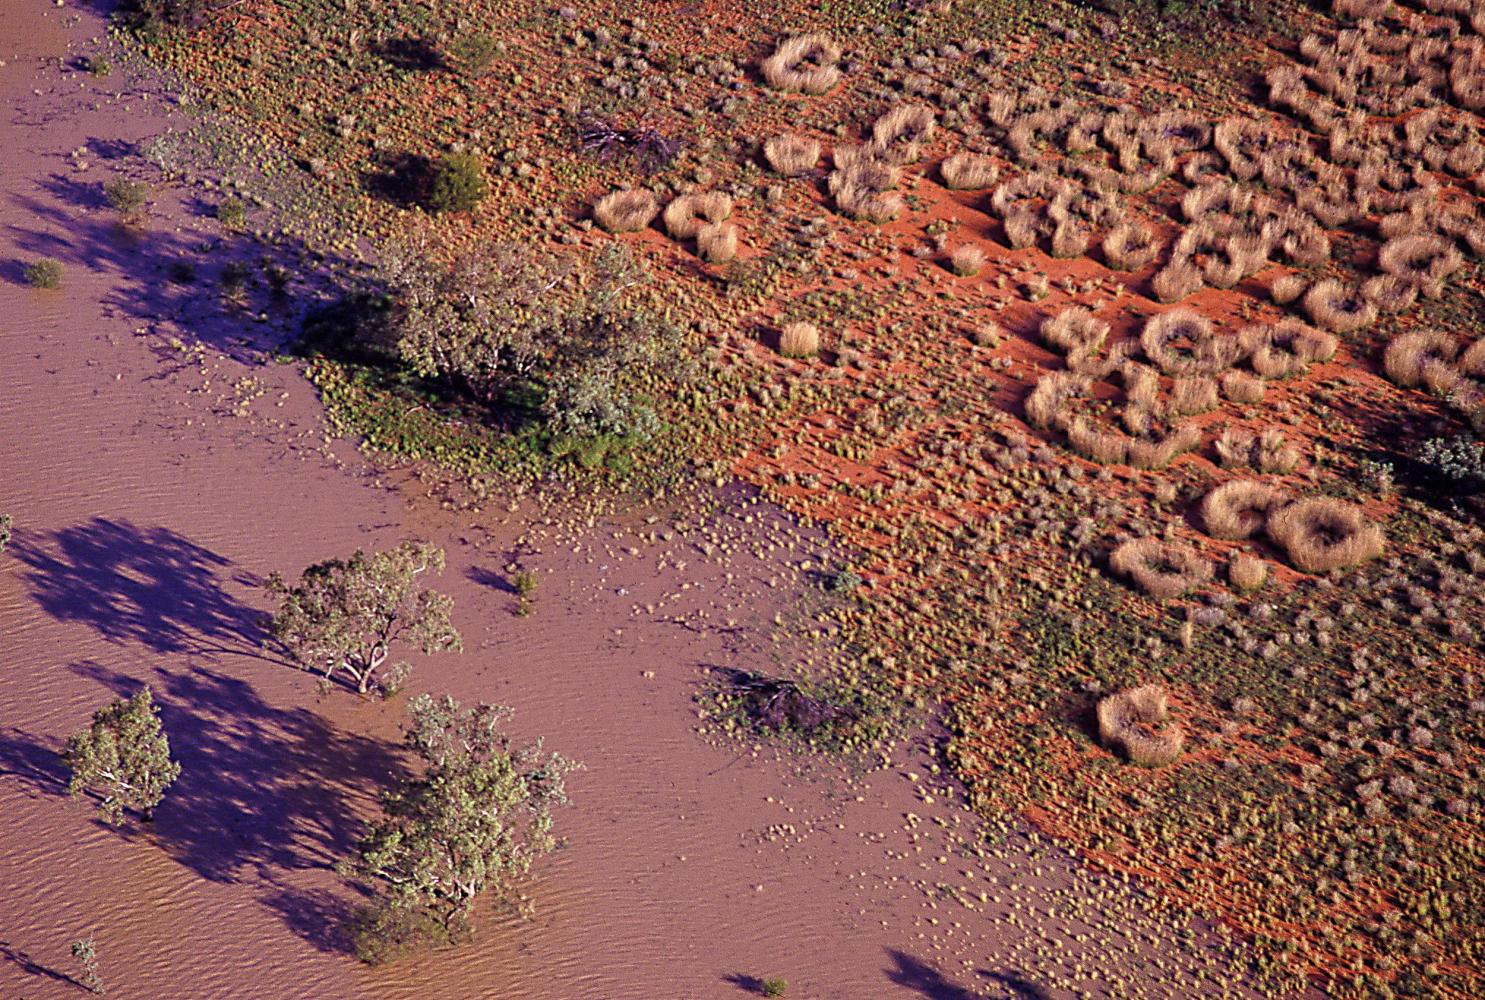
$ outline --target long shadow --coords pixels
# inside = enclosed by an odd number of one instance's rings
[[[49,967],[33,959],[25,952],[6,941],[0,940],[0,958],[18,967],[21,972],[29,976],[43,978],[84,989],[83,984],[69,975]]]
[[[125,835],[146,837],[203,878],[231,884],[249,877],[280,886],[283,872],[333,867],[353,846],[363,829],[356,808],[402,772],[396,748],[382,741],[339,730],[310,708],[271,706],[247,681],[205,668],[157,671],[152,682],[162,722],[182,772],[148,826],[125,827]],[[103,684],[120,697],[135,693],[140,681],[89,661],[72,666],[75,672]]]
[[[17,532],[10,551],[28,568],[23,574],[41,608],[57,620],[85,622],[112,643],[138,642],[157,652],[231,652],[257,655],[267,638],[261,612],[239,601],[226,590],[227,583],[250,588],[260,581],[234,568],[230,561],[164,526],[142,527],[125,520],[98,518],[42,536],[32,532]]]
[[[976,994],[951,982],[937,970],[918,959],[899,950],[888,949],[896,967],[886,970],[887,978],[895,984],[916,991],[929,1000],[976,1000]],[[1039,997],[1045,995],[1038,993],[1023,994],[1029,997]]]
[[[34,795],[65,795],[69,776],[59,756],[61,748],[48,746],[27,733],[13,727],[0,732],[0,780],[13,779]]]

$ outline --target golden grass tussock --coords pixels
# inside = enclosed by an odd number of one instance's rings
[[[1221,484],[1206,494],[1200,505],[1201,517],[1206,533],[1214,538],[1233,540],[1250,538],[1263,528],[1270,513],[1287,500],[1286,494],[1278,488],[1257,480],[1239,479]]]
[[[1092,232],[1084,223],[1074,218],[1069,218],[1057,224],[1053,231],[1050,247],[1051,256],[1061,259],[1069,259],[1085,254],[1092,240]]]
[[[842,74],[839,65],[842,49],[824,32],[788,37],[777,48],[773,54],[763,60],[759,68],[768,86],[781,91],[817,95],[826,93],[839,84]]]
[[[878,118],[873,125],[871,145],[888,162],[900,164],[916,162],[921,156],[923,144],[931,139],[935,125],[934,113],[927,106],[915,104],[904,104],[895,106]]]
[[[645,229],[659,212],[658,200],[650,190],[640,188],[619,190],[604,196],[595,203],[593,210],[594,219],[603,230],[614,234],[635,232]]]
[[[1121,341],[1110,348],[1106,354],[1101,354],[1098,348],[1077,348],[1067,353],[1066,362],[1069,370],[1096,380],[1105,379],[1125,365],[1138,349],[1138,345],[1132,341]]]
[[[1222,395],[1232,402],[1243,404],[1254,404],[1262,401],[1265,394],[1265,384],[1262,379],[1241,370],[1234,369],[1221,374],[1219,382]]]
[[[1272,324],[1249,326],[1240,331],[1238,338],[1253,370],[1263,378],[1285,378],[1305,372],[1311,363],[1328,361],[1333,358],[1338,348],[1336,336],[1312,328],[1291,318]]]
[[[1096,427],[1087,418],[1079,417],[1072,420],[1067,429],[1069,446],[1078,454],[1101,464],[1124,464],[1127,460],[1130,439],[1121,433]]]
[[[1250,593],[1261,589],[1268,579],[1268,567],[1266,561],[1247,553],[1237,553],[1230,559],[1227,570],[1229,581],[1236,590],[1246,593]]]
[[[1069,403],[1074,399],[1087,393],[1090,381],[1085,377],[1068,372],[1053,372],[1041,377],[1026,399],[1025,405],[1028,422],[1039,428],[1064,428],[1071,417]]]
[[[878,191],[865,188],[847,187],[836,193],[837,205],[843,213],[855,219],[876,224],[885,224],[899,218],[906,208],[906,203],[900,195],[892,191]]]
[[[1383,315],[1397,315],[1405,312],[1415,304],[1418,296],[1418,286],[1393,274],[1379,274],[1369,278],[1361,285],[1361,295]]]
[[[821,151],[820,143],[807,137],[786,134],[772,137],[765,141],[763,149],[765,159],[771,169],[783,177],[798,177],[814,169],[819,160]]]
[[[1219,404],[1218,384],[1214,377],[1203,375],[1178,376],[1173,379],[1169,408],[1169,412],[1176,415],[1192,415],[1209,412],[1217,408]]]
[[[1229,426],[1224,428],[1214,442],[1214,447],[1218,457],[1218,463],[1224,468],[1232,469],[1249,466],[1253,461],[1255,452],[1256,436],[1236,426]]]
[[[1349,288],[1336,278],[1319,281],[1304,296],[1303,309],[1315,325],[1335,333],[1353,332],[1369,326],[1375,322],[1378,314],[1377,308],[1355,289]]]
[[[721,223],[731,216],[733,205],[732,197],[718,190],[709,192],[685,194],[678,196],[667,205],[663,214],[665,229],[674,240],[693,240],[704,225]]]
[[[992,188],[999,181],[1000,169],[993,159],[987,156],[970,152],[959,152],[945,159],[939,166],[939,173],[948,188],[956,190],[978,190]]]
[[[1385,538],[1380,528],[1369,522],[1357,506],[1331,497],[1308,497],[1288,504],[1270,516],[1267,527],[1269,535],[1285,552],[1289,560],[1296,568],[1309,573],[1323,573],[1355,566],[1379,557],[1385,549]]]
[[[988,258],[984,250],[974,244],[963,244],[955,249],[950,255],[949,266],[951,271],[956,275],[963,277],[975,276],[982,269]]]
[[[798,321],[784,324],[780,331],[779,351],[782,356],[793,358],[804,358],[813,357],[818,354],[820,342],[820,332],[817,326],[809,322]]]
[[[1102,244],[1103,253],[1110,267],[1120,271],[1136,271],[1150,264],[1159,253],[1160,244],[1154,234],[1147,226],[1131,220],[1119,224],[1109,231]]]
[[[1190,421],[1184,421],[1171,428],[1164,436],[1157,439],[1138,438],[1132,441],[1129,450],[1129,464],[1134,468],[1146,470],[1156,470],[1165,468],[1176,458],[1197,448],[1201,442],[1201,431],[1198,425]]]
[[[1287,441],[1285,434],[1277,429],[1270,428],[1261,432],[1257,437],[1253,452],[1253,463],[1261,472],[1284,475],[1293,471],[1299,464],[1301,457],[1299,450]]]
[[[1204,286],[1203,274],[1189,255],[1178,254],[1173,256],[1163,268],[1155,274],[1152,280],[1152,291],[1157,301],[1168,304],[1180,301],[1200,290]]]
[[[739,242],[737,229],[734,225],[719,222],[706,224],[697,233],[698,254],[706,263],[719,264],[729,262],[735,258]]]
[[[1460,343],[1454,335],[1438,329],[1426,329],[1407,332],[1393,338],[1384,352],[1383,367],[1387,377],[1397,385],[1410,388],[1422,385],[1429,369],[1440,366],[1452,369],[1460,351]]]
[[[1384,244],[1378,254],[1378,265],[1385,274],[1393,275],[1414,286],[1425,298],[1437,298],[1442,294],[1444,282],[1464,265],[1463,257],[1451,242],[1439,236],[1428,234],[1415,234],[1395,237]]]
[[[1156,685],[1145,685],[1137,688],[1123,690],[1100,700],[1096,712],[1101,742],[1110,749],[1121,750],[1131,762],[1139,766],[1153,768],[1169,766],[1179,759],[1184,747],[1184,732],[1168,719],[1168,699],[1164,689]]]
[[[1043,320],[1039,329],[1040,336],[1048,344],[1070,354],[1076,351],[1097,351],[1104,343],[1110,331],[1108,323],[1099,319],[1086,307],[1073,305]]]
[[[1297,273],[1290,273],[1281,276],[1274,281],[1270,288],[1270,297],[1277,305],[1288,305],[1300,299],[1309,287],[1309,281],[1304,275]]]
[[[1201,314],[1189,309],[1177,308],[1149,317],[1141,331],[1140,344],[1145,356],[1165,373],[1171,375],[1216,375],[1230,368],[1242,358],[1244,349],[1239,337],[1217,335],[1210,321]]]
[[[1180,597],[1209,581],[1213,574],[1212,564],[1188,545],[1168,542],[1153,536],[1128,540],[1114,549],[1109,558],[1111,567],[1116,574],[1128,578],[1141,592],[1158,599],[1170,599]]]
[[[1004,220],[1004,227],[1008,245],[1013,249],[1021,250],[1034,246],[1040,235],[1049,227],[1050,223],[1043,210],[1028,205],[1018,205],[1011,210]]]

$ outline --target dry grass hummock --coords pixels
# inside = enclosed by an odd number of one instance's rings
[[[1101,464],[1122,464],[1127,463],[1130,439],[1122,433],[1098,428],[1085,418],[1077,417],[1070,422],[1067,431],[1069,445],[1077,454]]]
[[[1378,254],[1378,265],[1383,272],[1396,277],[1413,286],[1426,298],[1437,298],[1442,294],[1445,280],[1464,265],[1463,257],[1450,241],[1432,234],[1414,234],[1395,237],[1382,246]]]
[[[706,224],[697,232],[697,246],[700,257],[706,262],[712,264],[727,263],[735,258],[739,242],[737,228],[733,225],[719,222]]]
[[[993,187],[999,180],[1000,168],[989,156],[968,152],[960,152],[949,157],[940,164],[939,172],[947,187],[956,190],[979,190]]]
[[[1237,337],[1216,335],[1211,323],[1205,316],[1189,309],[1180,308],[1150,316],[1141,331],[1140,345],[1147,358],[1168,375],[1216,375],[1232,367],[1242,356],[1244,348]]]
[[[647,189],[638,188],[615,191],[599,199],[593,209],[594,220],[606,231],[613,234],[635,232],[645,229],[652,222],[659,210],[655,195]]]
[[[1178,376],[1173,379],[1169,407],[1169,412],[1176,415],[1192,415],[1210,412],[1219,406],[1218,384],[1214,377],[1203,375]]]
[[[962,277],[970,277],[978,274],[988,259],[987,254],[977,246],[970,244],[965,244],[956,248],[951,254],[949,260],[949,269],[956,275]]]
[[[835,193],[837,206],[843,213],[854,219],[880,225],[893,221],[901,216],[907,205],[900,195],[892,191],[881,191],[853,186],[845,186]]]
[[[1396,337],[1387,346],[1383,361],[1384,370],[1390,380],[1402,387],[1416,387],[1425,383],[1432,368],[1452,369],[1460,351],[1460,343],[1454,335],[1438,329],[1409,331]]]
[[[1261,402],[1265,394],[1265,384],[1262,379],[1241,370],[1234,369],[1221,374],[1219,382],[1222,394],[1228,400],[1242,404],[1251,404]]]
[[[1270,297],[1277,305],[1287,305],[1299,300],[1309,288],[1309,280],[1301,273],[1290,273],[1281,276],[1274,281],[1270,288]]]
[[[1039,428],[1064,428],[1071,416],[1069,403],[1075,398],[1087,393],[1090,383],[1088,378],[1068,372],[1052,372],[1040,378],[1026,400],[1025,407],[1028,422]]]
[[[1128,461],[1132,467],[1147,470],[1163,469],[1178,457],[1196,449],[1201,444],[1201,429],[1195,422],[1186,421],[1172,427],[1163,437],[1153,439],[1141,438],[1133,440],[1130,445]]]
[[[1213,574],[1212,564],[1189,546],[1165,541],[1154,536],[1130,540],[1120,545],[1110,554],[1110,566],[1117,573],[1128,578],[1145,594],[1160,599],[1172,599],[1183,595],[1209,581]]]
[[[1040,335],[1044,341],[1066,353],[1096,351],[1104,344],[1109,332],[1109,324],[1095,317],[1086,307],[1075,305],[1063,310],[1054,316],[1044,319],[1039,328]]]
[[[664,211],[663,220],[669,236],[677,240],[695,239],[703,226],[708,224],[717,225],[729,218],[733,207],[733,199],[723,192],[712,191],[703,193],[683,194],[671,201]]]
[[[934,113],[925,105],[905,104],[895,106],[880,117],[873,125],[871,145],[884,160],[896,164],[912,163],[921,158],[923,145],[931,138],[935,125]]]
[[[1267,563],[1258,557],[1245,553],[1239,553],[1234,555],[1228,565],[1228,578],[1234,588],[1243,592],[1252,592],[1261,589],[1267,580],[1268,574]]]
[[[1335,333],[1352,332],[1374,324],[1377,317],[1377,308],[1356,290],[1347,287],[1338,279],[1324,279],[1313,286],[1304,297],[1303,304],[1306,313],[1317,326]]]
[[[1132,763],[1145,767],[1163,767],[1172,764],[1179,758],[1184,746],[1184,733],[1177,725],[1167,722],[1168,705],[1166,692],[1157,685],[1146,685],[1116,693],[1100,700],[1096,712],[1101,742],[1110,749],[1121,749]]]
[[[1287,442],[1284,433],[1277,429],[1270,428],[1263,431],[1258,435],[1254,448],[1253,463],[1261,472],[1284,475],[1290,474],[1299,465],[1301,458],[1299,450]]]
[[[1152,278],[1152,290],[1157,300],[1163,303],[1171,303],[1179,301],[1200,290],[1205,285],[1202,273],[1190,256],[1175,256]]]
[[[1361,295],[1383,315],[1397,315],[1405,312],[1415,304],[1418,294],[1418,286],[1392,274],[1379,274],[1369,278],[1361,285]]]
[[[1102,247],[1106,261],[1112,269],[1122,271],[1137,271],[1152,262],[1159,253],[1160,244],[1151,230],[1139,222],[1127,221],[1114,227],[1105,237]]]
[[[1357,506],[1329,497],[1312,497],[1302,499],[1281,508],[1268,519],[1268,534],[1285,552],[1293,566],[1305,572],[1322,573],[1352,567],[1380,556],[1385,549],[1385,540],[1380,528],[1369,522]]]
[[[780,91],[817,95],[826,93],[838,84],[842,76],[838,64],[842,55],[839,46],[826,34],[814,33],[789,38],[780,44],[774,53],[762,61],[760,70],[768,85]]]
[[[1295,320],[1286,319],[1270,325],[1254,325],[1240,331],[1238,338],[1254,371],[1263,378],[1285,378],[1305,372],[1310,364],[1328,361],[1333,358],[1338,348],[1338,340],[1332,335],[1309,327]]]
[[[802,358],[813,357],[818,353],[820,341],[820,332],[814,324],[806,322],[791,322],[781,327],[779,352],[782,356],[793,358]]]
[[[816,140],[788,134],[773,137],[765,141],[763,148],[764,157],[771,169],[784,177],[798,177],[815,168],[820,158],[821,146]]]
[[[1233,480],[1216,487],[1203,498],[1200,509],[1206,533],[1215,538],[1230,540],[1246,539],[1256,534],[1264,527],[1270,513],[1288,499],[1282,490],[1257,480]]]

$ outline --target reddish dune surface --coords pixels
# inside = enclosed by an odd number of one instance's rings
[[[97,193],[115,163],[168,123],[165,99],[70,67],[66,57],[102,29],[97,17],[37,2],[5,1],[0,172],[0,510],[14,515],[17,533],[0,566],[0,996],[38,999],[81,994],[68,943],[92,933],[110,996],[158,998],[658,998],[756,996],[763,976],[789,979],[789,997],[1063,996],[1067,983],[1117,995],[1180,996],[1238,991],[1215,939],[1145,912],[1136,892],[1092,877],[1059,852],[1011,829],[990,839],[931,774],[922,750],[901,747],[884,769],[853,777],[837,766],[698,739],[692,695],[714,665],[774,670],[789,654],[773,641],[775,613],[797,608],[825,542],[739,493],[722,493],[722,512],[704,527],[653,539],[642,515],[592,526],[527,508],[456,514],[390,485],[346,443],[328,444],[317,401],[294,368],[263,363],[261,350],[291,333],[290,316],[257,323],[223,309],[206,277],[190,290],[170,285],[165,265],[200,236],[197,208],[162,189],[140,225],[123,230]],[[512,705],[514,731],[584,763],[557,823],[565,847],[537,867],[528,919],[482,913],[474,943],[372,969],[347,954],[338,923],[358,897],[333,873],[396,768],[402,704],[328,693],[263,647],[264,575],[416,535],[446,547],[450,566],[438,586],[453,596],[466,652],[418,662],[411,688]],[[99,705],[144,683],[152,685],[183,773],[152,825],[109,829],[67,794],[56,751]],[[518,619],[503,577],[513,552],[542,575],[534,615]],[[42,255],[64,263],[61,290],[26,288],[20,266]]]

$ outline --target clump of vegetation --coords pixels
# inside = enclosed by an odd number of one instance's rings
[[[1110,555],[1110,566],[1116,573],[1130,578],[1142,592],[1160,599],[1178,598],[1212,579],[1212,564],[1188,546],[1152,538],[1137,538],[1119,545]]]
[[[128,220],[136,217],[148,200],[150,192],[149,186],[143,182],[135,181],[122,177],[115,177],[106,182],[103,187],[105,198],[112,207]]]
[[[818,353],[820,342],[820,332],[814,324],[800,321],[785,324],[781,329],[779,351],[783,356],[793,358],[804,358],[813,357]]]
[[[759,67],[767,84],[777,90],[818,95],[828,92],[840,82],[842,75],[839,65],[842,50],[829,36],[822,33],[788,37]]]
[[[1131,762],[1139,766],[1155,768],[1168,766],[1178,759],[1184,747],[1184,731],[1168,720],[1167,692],[1159,685],[1145,685],[1115,693],[1100,700],[1097,707],[1097,718],[1100,737],[1105,746],[1123,751]]]
[[[1232,558],[1228,566],[1229,579],[1234,588],[1243,592],[1252,592],[1262,588],[1267,579],[1268,573],[1267,563],[1255,556],[1245,553],[1239,553]]]
[[[982,190],[995,186],[1000,176],[1000,168],[990,157],[979,154],[962,152],[951,155],[940,164],[939,171],[947,187],[954,190]]]
[[[271,575],[265,589],[282,600],[280,608],[269,623],[273,635],[305,670],[321,670],[328,681],[343,675],[362,695],[371,690],[395,643],[405,642],[428,654],[462,649],[460,636],[451,623],[452,600],[436,591],[418,586],[426,574],[440,573],[444,567],[444,552],[428,543],[405,542],[390,551],[367,554],[359,549],[347,560],[332,559],[307,567],[298,584],[291,585],[277,572]],[[406,667],[396,680],[405,679]]]
[[[774,977],[763,979],[761,985],[761,992],[763,996],[774,998],[783,997],[787,994],[788,985],[786,980]]]
[[[225,227],[229,229],[239,229],[246,223],[246,206],[242,199],[232,197],[224,199],[215,206],[214,213],[218,221]]]
[[[106,989],[102,979],[96,952],[96,944],[91,934],[85,938],[74,940],[70,946],[71,955],[79,965],[81,985],[90,992],[100,996],[106,994]]]
[[[973,276],[979,273],[988,258],[985,252],[980,248],[972,244],[965,244],[955,248],[950,257],[950,269],[955,275],[963,277]]]
[[[101,78],[110,75],[112,71],[112,62],[104,55],[92,55],[83,58],[83,67],[90,75]]]
[[[518,602],[516,611],[517,615],[524,617],[529,615],[533,609],[533,600],[539,584],[539,577],[533,570],[521,569],[515,572],[512,577],[512,582],[517,594]]]
[[[0,553],[3,553],[6,546],[12,538],[13,523],[12,516],[8,514],[0,514]]]
[[[618,190],[602,197],[595,204],[593,210],[594,219],[605,231],[615,234],[637,232],[646,228],[652,222],[659,210],[658,203],[653,193],[646,188]]]
[[[135,811],[148,823],[168,789],[180,774],[180,765],[171,759],[168,739],[162,727],[149,687],[145,686],[129,699],[118,699],[94,714],[91,726],[71,736],[61,757],[71,773],[68,789],[73,798],[90,792],[98,797],[98,814],[109,824],[120,824],[127,809]]]
[[[63,265],[54,258],[44,257],[27,264],[24,268],[24,276],[27,282],[33,287],[41,289],[56,289],[61,286],[63,275]]]
[[[1459,435],[1451,438],[1431,438],[1423,442],[1419,452],[1419,460],[1435,474],[1467,492],[1478,492],[1485,489],[1485,447],[1471,435]]]
[[[473,77],[481,76],[488,72],[504,48],[503,44],[494,34],[478,33],[459,38],[450,46],[450,53],[454,62],[467,75]]]
[[[786,177],[798,177],[815,168],[819,160],[821,150],[818,142],[812,139],[793,135],[779,135],[766,140],[763,148],[765,160],[776,173]]]
[[[708,264],[723,264],[732,261],[736,255],[739,241],[737,228],[731,224],[719,223],[709,223],[698,230],[697,237],[698,255]]]
[[[1309,497],[1294,502],[1278,510],[1268,521],[1268,533],[1285,551],[1291,563],[1305,572],[1320,573],[1351,567],[1378,557],[1384,551],[1384,536],[1378,527],[1368,522],[1360,510],[1351,504],[1330,497]]]
[[[673,239],[684,240],[696,238],[701,229],[708,224],[720,224],[731,216],[734,200],[723,192],[711,191],[703,193],[686,194],[677,197],[666,207],[663,217],[666,230]]]
[[[519,746],[502,730],[510,709],[486,704],[464,709],[449,695],[437,700],[425,693],[412,700],[406,743],[418,760],[421,772],[382,795],[382,816],[374,821],[341,872],[371,884],[375,897],[355,929],[357,952],[367,962],[390,958],[408,939],[426,935],[452,941],[465,930],[475,901],[486,894],[514,903],[514,889],[536,860],[556,848],[552,811],[566,802],[565,777],[577,765],[544,749],[540,741]]]
[[[1203,500],[1201,506],[1202,519],[1206,532],[1214,538],[1235,540],[1250,538],[1263,528],[1270,514],[1288,500],[1286,494],[1276,487],[1254,480],[1234,480],[1220,485],[1209,492]]]
[[[470,153],[451,153],[444,156],[436,167],[428,190],[427,206],[435,212],[471,212],[488,195],[489,189],[480,158]]]

